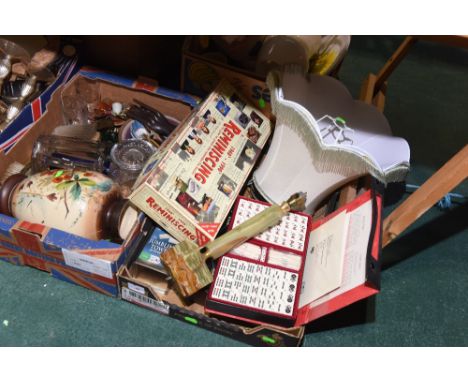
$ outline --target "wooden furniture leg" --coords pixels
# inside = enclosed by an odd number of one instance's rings
[[[389,77],[406,55],[411,47],[417,40],[417,38],[408,35],[401,44],[384,65],[377,75],[370,73],[365,80],[361,88],[360,99],[369,104],[374,104],[382,113],[384,110],[387,81]]]
[[[377,93],[375,89],[377,76],[371,73],[366,77],[361,87],[360,94],[360,100],[361,100],[369,104],[373,104],[382,113],[384,112],[385,98],[387,83],[385,82],[381,88]]]
[[[430,208],[434,204],[460,183],[468,177],[468,144],[428,180],[385,219],[383,227],[383,248]],[[387,82],[389,77],[406,55],[413,44],[419,39],[438,41],[446,44],[468,48],[468,38],[464,36],[408,36],[376,75],[371,73],[366,78],[361,88],[360,99],[375,106],[382,112],[384,111]]]
[[[382,246],[384,247],[422,215],[440,199],[468,177],[468,144],[447,162],[417,190],[412,194],[385,219],[383,226],[383,239]]]
[[[374,96],[376,77],[376,75],[369,73],[368,75],[361,86],[360,95],[359,99],[364,102],[368,104],[372,104],[372,101]]]
[[[385,99],[386,95],[384,91],[381,90],[374,96],[373,101],[374,106],[376,106],[378,110],[382,113],[384,112],[385,103]]]
[[[373,97],[382,89],[384,84],[388,79],[388,78],[403,59],[411,47],[417,40],[415,37],[407,36],[401,44],[382,68],[377,75],[375,85]]]
[[[352,181],[343,187],[343,189],[341,190],[338,202],[338,207],[341,207],[352,201],[357,195],[357,189],[358,181],[356,180]]]

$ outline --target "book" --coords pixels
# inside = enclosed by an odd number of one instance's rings
[[[148,238],[135,263],[157,271],[164,274],[168,274],[164,267],[160,258],[161,254],[168,249],[172,247],[179,242],[176,240],[166,232],[159,227],[155,226],[155,227],[151,234]]]

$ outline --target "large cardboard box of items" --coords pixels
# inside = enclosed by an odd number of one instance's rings
[[[381,229],[382,213],[382,186],[374,182],[361,182],[356,196],[351,196],[348,190],[338,192],[331,196],[312,218],[308,248],[301,289],[301,299],[298,305],[297,314],[288,326],[262,322],[255,314],[256,309],[252,309],[250,317],[245,317],[237,311],[223,313],[216,304],[206,304],[213,291],[213,285],[196,294],[189,300],[181,299],[165,275],[140,262],[141,254],[153,232],[154,223],[148,220],[139,227],[139,243],[132,248],[132,252],[118,272],[119,285],[122,299],[154,311],[246,343],[257,346],[300,346],[307,324],[379,292],[380,286]],[[323,249],[330,240],[331,235],[342,235],[341,242],[343,253],[342,264],[333,274],[333,278],[340,282],[321,291],[317,291],[311,276],[316,276],[317,272],[310,271],[320,262],[326,266],[328,254]],[[311,257],[315,247],[316,258]],[[343,221],[348,222],[345,227]]]
[[[63,40],[57,57],[52,64],[57,74],[55,79],[43,92],[24,107],[20,112],[0,133],[0,152],[7,153],[15,146],[39,118],[46,112],[48,103],[50,101],[52,94],[56,91],[58,87],[67,82],[79,69],[78,60],[79,58],[77,54],[70,54],[66,55],[62,53],[62,50],[75,52],[75,48],[67,42],[69,41]]]
[[[251,71],[244,70],[222,62],[218,59],[216,54],[206,53],[200,46],[199,39],[193,36],[188,36],[185,41],[183,47],[182,58],[181,91],[203,97],[207,96],[212,91],[223,77],[236,87],[239,93],[253,105],[259,108],[267,116],[271,117],[270,94],[265,82],[265,78],[260,77]]]
[[[175,238],[179,240],[187,239],[202,245],[215,238],[221,227],[268,139],[272,130],[272,125],[269,119],[256,108],[247,103],[228,82],[223,80],[197,110],[178,127],[164,143],[160,150],[149,159],[134,187],[134,191],[130,197],[131,202],[149,216]]]
[[[125,258],[137,235],[131,233],[123,245],[104,240],[96,241],[90,240],[39,224],[32,224],[26,221],[20,221],[10,216],[0,215],[0,259],[14,264],[31,266],[51,273],[54,277],[71,282],[108,295],[117,296],[118,292],[116,273]],[[20,142],[7,153],[0,153],[0,174],[4,174],[12,163],[17,162],[24,164],[29,163],[33,145],[40,135],[50,133],[55,127],[63,124],[61,97],[78,79],[85,78],[91,86],[97,88],[102,99],[108,98],[129,104],[135,99],[159,110],[164,114],[180,121],[190,114],[192,109],[198,101],[192,97],[163,89],[137,81],[124,78],[92,69],[83,69],[66,84],[58,87],[51,97],[45,113],[25,133]],[[134,232],[138,233],[142,219],[134,227]]]

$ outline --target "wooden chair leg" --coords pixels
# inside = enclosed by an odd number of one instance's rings
[[[361,87],[359,99],[364,102],[369,103],[367,104],[372,104],[373,99],[375,90],[375,84],[376,78],[375,74],[369,73],[367,77],[364,81]]]
[[[404,58],[411,47],[417,40],[415,37],[409,36],[404,39],[402,43],[393,54],[385,64],[379,72],[376,77],[374,95],[379,91],[387,80],[394,70]]]
[[[440,199],[468,177],[468,145],[464,145],[466,146],[447,162],[417,190],[412,194],[385,219],[383,226],[383,248],[396,237],[421,216]]]
[[[373,103],[382,114],[384,111],[386,95],[385,94],[383,91],[379,91],[375,96],[373,100]]]

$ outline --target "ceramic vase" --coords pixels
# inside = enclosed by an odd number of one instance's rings
[[[60,169],[41,172],[28,177],[21,175],[15,175],[9,178],[3,185],[0,192],[0,212],[13,216],[18,219],[54,228],[94,240],[115,238],[119,236],[119,229],[127,204],[121,197],[120,188],[111,179],[100,173],[92,171],[77,171]]]

